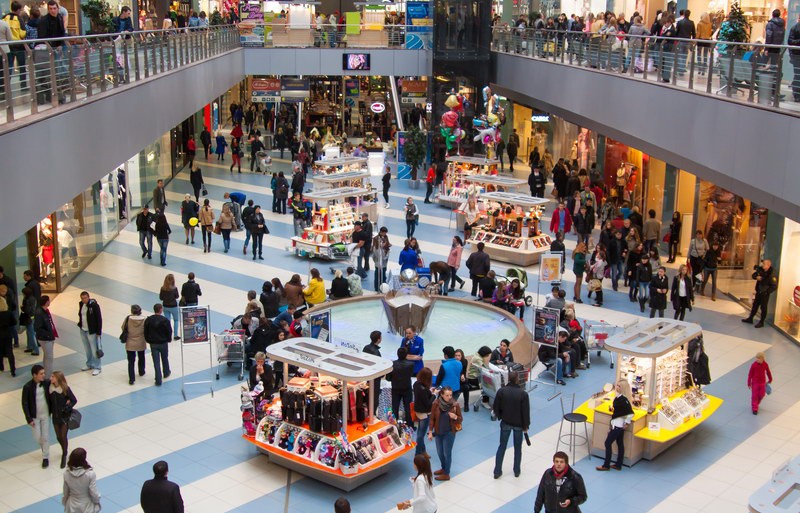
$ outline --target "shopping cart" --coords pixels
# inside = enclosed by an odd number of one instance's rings
[[[481,367],[481,383],[482,397],[484,396],[488,398],[488,405],[491,410],[494,400],[498,391],[507,383],[507,373],[497,368],[497,370]],[[475,403],[474,411],[478,411],[478,408],[481,401]],[[492,420],[496,420],[496,416],[492,410],[491,414]]]
[[[609,362],[610,368],[614,368],[614,360],[611,351],[605,347],[605,340],[616,333],[620,328],[603,321],[587,321],[583,323],[584,325],[583,334],[587,349],[587,360],[586,365],[589,369],[591,365],[591,352],[595,349],[598,358],[604,350],[609,353]]]
[[[218,366],[215,379],[220,380],[220,367],[222,363],[226,363],[228,367],[232,367],[234,364],[238,364],[240,371],[237,379],[242,380],[244,376],[245,358],[245,334],[244,330],[227,330],[221,333],[213,335],[216,343]]]
[[[272,172],[272,159],[267,151],[257,151],[256,154],[257,161],[256,166],[257,167],[256,172],[263,172],[264,174],[268,174]]]

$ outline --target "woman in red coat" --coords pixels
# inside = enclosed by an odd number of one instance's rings
[[[572,225],[572,219],[569,211],[565,208],[565,204],[563,202],[559,202],[558,208],[553,211],[550,227],[551,232],[555,234],[556,233],[561,232],[565,234],[570,232]]]
[[[763,352],[756,353],[756,359],[751,366],[748,375],[747,385],[751,390],[751,403],[753,415],[757,415],[760,402],[765,397],[767,383],[772,383],[773,379],[769,366],[765,360],[765,356]]]

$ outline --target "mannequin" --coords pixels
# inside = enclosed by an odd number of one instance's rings
[[[40,222],[39,227],[39,248],[38,257],[40,261],[40,267],[44,270],[43,274],[43,278],[47,278],[51,272],[54,259],[54,242],[52,228],[52,220],[48,217]]]
[[[588,164],[591,157],[591,154],[594,149],[594,142],[591,136],[591,131],[586,128],[581,128],[577,140],[578,168],[587,169],[589,168]]]
[[[127,201],[126,176],[124,168],[118,168],[117,173],[118,186],[117,193],[119,220],[127,218],[127,207],[126,209]]]
[[[74,264],[73,254],[75,253],[74,248],[74,238],[64,227],[64,222],[58,222],[57,227],[57,236],[60,252],[60,265],[62,277],[69,274],[70,266]]]
[[[617,198],[620,203],[625,200],[625,192],[628,181],[628,172],[624,163],[621,163],[619,168],[616,173],[616,179],[615,183],[617,194]]]

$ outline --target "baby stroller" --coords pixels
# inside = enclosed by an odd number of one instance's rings
[[[272,159],[268,152],[264,151],[257,151],[256,154],[257,161],[255,166],[257,167],[256,172],[262,172],[267,174],[272,172]]]
[[[499,275],[496,277],[497,285],[507,286],[515,279],[519,279],[524,298],[525,305],[529,307],[533,304],[533,299],[532,295],[526,293],[526,289],[528,284],[527,273],[524,269],[518,268],[509,268],[506,272],[504,277]]]

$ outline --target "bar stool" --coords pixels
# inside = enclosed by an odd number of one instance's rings
[[[579,413],[574,413],[575,393],[568,396],[561,395],[560,400],[562,415],[562,419],[559,431],[557,446],[556,450],[557,452],[561,442],[568,446],[572,459],[570,460],[574,465],[575,459],[575,447],[581,445],[586,445],[589,459],[591,458],[591,452],[589,449],[587,420],[587,416]],[[584,426],[585,435],[581,436],[575,432],[575,425],[581,422]],[[562,434],[564,422],[569,423],[569,432]],[[565,405],[569,406],[568,411]]]

